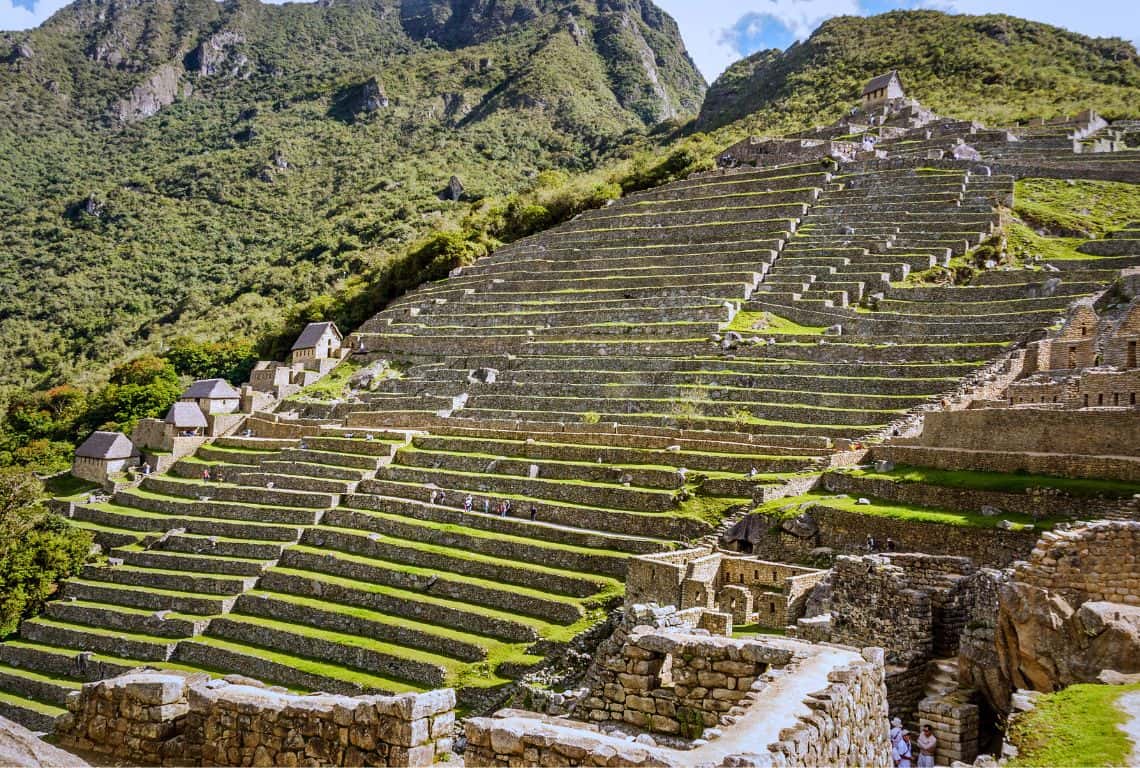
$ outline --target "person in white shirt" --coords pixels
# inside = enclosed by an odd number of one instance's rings
[[[901,738],[903,730],[903,725],[901,719],[896,717],[891,720],[890,726],[889,738],[892,750]]]
[[[910,734],[908,731],[903,730],[899,739],[892,751],[893,762],[896,768],[913,768],[913,749]]]
[[[937,744],[937,738],[935,737],[929,724],[924,724],[922,728],[917,740],[917,744],[919,751],[917,762],[918,768],[934,768],[935,764],[935,755]]]

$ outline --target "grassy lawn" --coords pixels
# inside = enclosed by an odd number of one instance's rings
[[[350,359],[346,359],[318,381],[301,390],[295,397],[306,399],[322,401],[332,401],[344,397],[349,378],[362,367],[360,363]]]
[[[888,480],[903,483],[920,483],[948,487],[1008,493],[1024,493],[1031,488],[1054,488],[1075,497],[1094,497],[1099,496],[1127,498],[1140,492],[1140,482],[1065,478],[1040,475],[959,470],[944,470],[919,467],[899,466],[890,472],[877,472],[866,470],[847,470],[848,474],[869,479]]]
[[[770,515],[779,514],[785,517],[793,517],[801,513],[807,505],[814,504],[850,513],[921,523],[982,528],[995,528],[1003,518],[1013,523],[1015,530],[1026,524],[1032,524],[1043,530],[1049,528],[1049,523],[1032,520],[1029,516],[1014,514],[988,517],[978,514],[887,502],[874,498],[869,498],[870,504],[866,505],[857,504],[857,497],[831,495],[824,493],[812,492],[804,495],[774,500],[757,508],[756,512]],[[795,505],[788,509],[781,510],[790,505]]]
[[[1025,179],[1015,183],[1015,212],[1029,223],[1058,232],[1065,231],[1075,234],[1085,232],[1094,237],[1101,237],[1133,221],[1140,220],[1140,188],[1132,184],[1097,181],[1068,181],[1056,179]]]
[[[1128,716],[1114,705],[1121,695],[1140,690],[1140,684],[1113,686],[1093,684],[1079,684],[1039,698],[1036,709],[1018,721],[1012,731],[1020,750],[1019,757],[1009,763],[1010,768],[1058,766],[1125,766],[1133,747],[1132,742],[1118,726],[1126,722]]]
[[[44,479],[45,496],[54,497],[66,501],[76,501],[86,497],[91,492],[99,488],[98,484],[76,477],[68,472]]]
[[[778,335],[821,335],[826,328],[822,326],[804,326],[769,312],[759,311],[740,311],[735,316],[731,323],[724,328],[725,331],[735,331],[741,333],[752,333]]]
[[[734,625],[732,632],[733,638],[745,638],[761,636],[785,636],[787,632],[783,629],[772,628],[761,626],[760,624],[752,623],[754,624]]]

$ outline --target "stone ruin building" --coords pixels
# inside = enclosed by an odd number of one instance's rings
[[[973,258],[1000,230],[1019,178],[1140,182],[1135,125],[1094,114],[996,128],[939,116],[904,94],[895,74],[832,125],[726,149],[720,168],[630,195],[490,255],[394,300],[345,338],[325,323],[307,328],[287,363],[261,363],[245,387],[199,381],[165,417],[140,424],[139,447],[154,471],[84,500],[60,499],[53,506],[94,536],[107,558],[84,569],[0,648],[0,714],[114,760],[202,764],[432,764],[463,748],[470,765],[675,765],[888,764],[887,717],[935,727],[942,763],[994,751],[1018,693],[1133,673],[1134,636],[1139,414],[1133,403],[1140,239],[1132,225],[1055,263]],[[361,367],[340,398],[314,401],[302,389],[344,360]],[[113,436],[81,457],[105,476],[131,441]],[[961,285],[929,278],[957,258],[979,262]]]

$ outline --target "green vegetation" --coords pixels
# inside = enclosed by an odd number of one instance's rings
[[[716,150],[657,152],[677,124],[646,134],[670,109],[695,113],[705,84],[685,55],[674,22],[651,5],[583,2],[574,8],[578,41],[557,7],[510,25],[458,12],[452,20],[472,42],[454,50],[442,47],[432,21],[401,20],[372,2],[270,6],[252,12],[203,0],[161,0],[128,8],[104,23],[86,3],[67,7],[37,30],[9,35],[6,44],[25,42],[36,55],[0,71],[0,174],[9,182],[0,193],[0,251],[19,255],[21,265],[0,275],[6,310],[0,318],[0,338],[14,353],[0,378],[0,408],[68,381],[90,395],[101,387],[110,368],[141,350],[167,357],[180,375],[243,379],[254,354],[279,360],[306,321],[334,319],[346,330],[356,327],[390,298],[488,252],[496,243],[534,232],[637,187],[660,183],[711,157]],[[171,103],[147,119],[117,120],[118,104],[162,66],[173,66],[185,90]],[[35,446],[3,462],[57,467],[76,435]],[[244,37],[205,62],[199,44],[220,30]],[[466,187],[460,202],[440,198],[453,173]],[[373,110],[360,98],[371,81],[388,103]],[[2,454],[41,439],[15,431]],[[572,176],[606,157],[614,163],[604,174]],[[645,73],[643,51],[653,50],[657,72]]]
[[[38,613],[47,599],[55,592],[58,580],[76,573],[86,560],[92,541],[91,535],[70,525],[67,520],[46,510],[40,503],[44,488],[31,473],[1,471],[0,476],[0,638],[13,632],[20,621]]]
[[[779,335],[820,335],[826,329],[822,326],[804,326],[769,312],[762,312],[741,310],[723,330],[734,331],[744,334],[749,333]]]
[[[323,401],[333,401],[345,396],[349,380],[353,374],[361,368],[363,364],[350,360],[344,360],[319,381],[303,389],[298,393],[297,397]]]
[[[1030,524],[1040,529],[1048,529],[1049,523],[1033,520],[1026,515],[1006,514],[999,517],[987,517],[980,514],[961,512],[889,502],[869,497],[870,504],[859,505],[856,498],[818,492],[811,492],[799,496],[780,499],[764,504],[757,508],[757,512],[782,518],[795,517],[812,505],[816,504],[841,511],[864,515],[896,519],[901,521],[984,528],[996,528],[1003,518],[1014,524],[1014,530]]]
[[[1053,237],[1101,238],[1131,222],[1140,221],[1140,189],[1138,185],[1113,182],[1047,179],[1025,179],[1016,182],[1014,212],[1031,227],[1042,228]]]
[[[734,625],[732,631],[733,638],[748,638],[760,636],[786,636],[786,630],[767,627],[754,623],[752,624]]]
[[[866,470],[844,470],[849,474],[870,479],[890,480],[903,483],[922,483],[946,487],[1020,494],[1032,488],[1042,488],[1055,489],[1076,497],[1088,497],[1103,496],[1114,498],[1128,498],[1140,492],[1140,482],[1055,477],[1040,475],[959,470],[944,470],[921,467],[900,466],[889,472],[878,472]]]
[[[1035,709],[1018,720],[1013,728],[1011,740],[1019,746],[1020,755],[1008,764],[1013,768],[1079,766],[1125,766],[1135,745],[1120,727],[1129,717],[1115,705],[1121,696],[1140,691],[1140,684],[1117,686],[1093,684],[1079,684],[1039,698]]]
[[[1109,117],[1130,117],[1135,110],[1135,89],[1140,86],[1140,62],[1132,45],[1121,38],[1093,39],[1051,26],[1003,15],[949,15],[934,11],[897,11],[871,17],[843,16],[826,21],[805,41],[784,51],[762,50],[731,66],[709,89],[698,123],[700,130],[713,130],[737,121],[734,131],[772,132],[828,123],[847,110],[867,79],[899,67],[906,92],[941,114],[999,125],[1034,117],[1069,115],[1091,106]]]

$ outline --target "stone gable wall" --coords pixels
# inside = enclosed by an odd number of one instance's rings
[[[292,695],[284,691],[172,673],[136,672],[86,685],[67,699],[69,713],[58,724],[56,734],[64,746],[107,756],[112,760],[141,765],[268,766],[429,766],[450,750],[454,721],[455,693],[450,689],[397,696]]]

